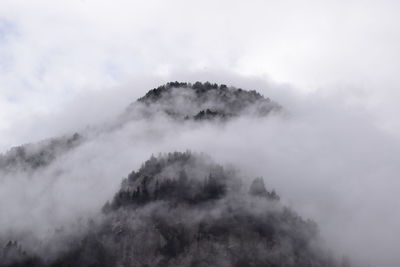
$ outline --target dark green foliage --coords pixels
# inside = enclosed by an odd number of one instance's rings
[[[0,267],[6,266],[9,267],[30,267],[43,266],[43,262],[40,258],[36,256],[30,255],[25,251],[22,248],[18,243],[18,242],[13,240],[9,240],[5,245],[1,251],[0,249]]]
[[[109,221],[105,225],[119,224],[116,245],[116,263],[125,266],[194,266],[324,266],[338,266],[332,258],[312,246],[317,239],[318,233],[315,223],[304,220],[291,210],[280,205],[278,195],[273,191],[267,191],[262,178],[257,178],[250,187],[249,194],[242,189],[234,172],[229,172],[206,157],[189,153],[178,153],[174,152],[157,158],[153,157],[142,165],[138,172],[133,172],[125,179],[108,212]],[[128,194],[128,192],[142,192],[147,187],[146,197]],[[203,178],[195,175],[201,170],[209,175]],[[127,257],[126,255],[136,255],[136,259]],[[139,247],[142,254],[135,254]],[[173,177],[164,178],[168,174]],[[197,170],[191,173],[187,170]]]
[[[42,260],[38,257],[31,257],[33,258],[28,257],[21,260],[16,261],[8,264],[2,263],[0,263],[0,267],[40,267],[45,266],[45,265]]]
[[[122,206],[137,204],[141,204],[156,200],[166,200],[181,203],[196,204],[200,202],[218,199],[224,196],[226,192],[226,175],[221,166],[209,163],[201,163],[202,170],[206,176],[204,177],[192,177],[187,174],[185,169],[190,168],[198,168],[197,158],[192,156],[190,152],[180,153],[170,153],[164,157],[157,159],[153,157],[145,163],[138,172],[132,172],[122,183],[121,189],[115,196],[111,205],[114,210]],[[169,173],[164,175],[163,172],[169,167]]]
[[[218,89],[225,90],[229,88],[224,84],[220,85],[216,84],[212,84],[208,82],[203,83],[199,82],[196,82],[193,84],[185,82],[180,82],[174,81],[176,82],[170,82],[148,91],[145,96],[138,99],[138,101],[144,102],[148,103],[152,101],[155,101],[161,98],[165,93],[169,91],[173,88],[186,88],[190,89],[190,88],[195,90],[196,94],[200,94],[209,91],[213,89]]]
[[[267,191],[263,180],[261,177],[254,179],[251,185],[248,193],[254,196],[262,197],[266,198],[270,200],[278,200],[280,199],[275,190],[273,190],[270,192]]]
[[[143,97],[138,99],[138,102],[146,105],[147,109],[142,110],[143,114],[152,114],[152,112],[162,112],[167,115],[176,119],[212,120],[214,119],[223,120],[230,119],[248,112],[258,116],[264,116],[268,114],[273,110],[277,111],[281,109],[279,105],[264,97],[256,91],[247,91],[240,88],[228,87],[223,84],[219,85],[208,82],[203,83],[199,82],[195,82],[194,84],[182,82],[171,82],[151,90]],[[133,103],[130,107],[131,108],[137,104]],[[130,113],[128,108],[127,114]]]
[[[10,261],[0,267],[16,266],[21,267],[33,266],[48,267],[95,267],[112,267],[117,266],[130,267],[221,266],[248,266],[253,267],[264,266],[287,267],[339,267],[335,260],[314,244],[318,241],[317,225],[311,221],[305,220],[288,208],[281,205],[275,192],[266,190],[262,177],[258,178],[248,187],[240,181],[235,172],[216,164],[207,156],[198,154],[174,152],[156,157],[152,157],[142,165],[138,172],[133,172],[122,182],[121,187],[111,203],[107,203],[104,208],[104,219],[98,223],[92,222],[89,231],[80,239],[72,243],[70,248],[56,256],[43,261],[38,257],[20,255],[19,261]],[[18,248],[17,243],[9,243],[8,248]]]
[[[73,248],[60,258],[54,261],[50,261],[48,264],[49,267],[103,267],[114,266],[113,263],[117,260],[109,252],[109,251],[99,238],[97,235],[90,234],[82,240],[77,246],[78,247]]]
[[[25,267],[30,262],[34,266],[98,266],[102,267],[123,266],[137,267],[148,266],[254,266],[333,267],[338,266],[332,258],[312,245],[317,239],[317,228],[314,222],[304,220],[291,210],[280,205],[276,194],[266,190],[262,178],[257,178],[247,190],[236,176],[235,172],[227,170],[216,164],[208,157],[187,152],[183,153],[174,152],[158,157],[152,157],[136,172],[132,172],[122,183],[121,188],[111,203],[104,206],[105,218],[102,223],[91,226],[90,232],[68,250],[61,254],[56,259],[45,262],[28,259],[15,265],[3,265]]]
[[[226,114],[222,112],[217,111],[213,111],[209,109],[205,109],[207,110],[202,110],[194,116],[193,117],[194,120],[210,120],[218,118],[219,119],[224,119],[232,117],[234,115],[228,114]]]
[[[5,154],[0,156],[0,170],[8,172],[9,171],[21,171],[32,170],[47,166],[55,159],[58,154],[72,149],[78,145],[79,145],[83,138],[78,134],[76,133],[71,136],[62,137],[46,140],[36,144],[31,144],[15,147],[13,148]]]

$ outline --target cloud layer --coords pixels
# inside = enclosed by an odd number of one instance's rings
[[[81,91],[105,91],[143,76],[156,76],[160,79],[167,75],[182,70],[191,71],[220,70],[249,75],[268,75],[275,81],[289,83],[304,91],[356,91],[365,103],[379,112],[379,117],[390,130],[398,132],[399,126],[395,117],[397,89],[399,85],[397,75],[399,55],[398,1],[349,1],[345,3],[334,1],[282,1],[278,2],[268,1],[195,1],[190,3],[181,0],[159,1],[112,1],[76,0],[60,3],[48,0],[31,2],[20,0],[5,0],[0,3],[0,105],[0,149],[4,150],[14,145],[51,136],[48,132],[33,132],[23,127],[40,117],[56,113]]]
[[[256,89],[280,103],[287,111],[284,116],[271,116],[261,121],[243,118],[223,126],[210,124],[192,125],[178,125],[163,117],[151,122],[139,121],[129,123],[112,132],[94,134],[84,145],[60,158],[48,168],[34,173],[1,176],[0,201],[0,230],[4,233],[12,231],[33,231],[32,236],[48,238],[48,224],[57,227],[94,213],[117,189],[122,178],[138,166],[153,153],[190,149],[209,153],[219,161],[238,165],[250,176],[264,176],[267,182],[277,188],[285,201],[306,216],[313,218],[319,223],[323,236],[340,252],[344,251],[366,266],[398,266],[400,261],[396,251],[400,245],[397,237],[400,214],[396,206],[399,168],[396,163],[399,147],[398,94],[399,44],[398,1],[303,1],[212,1],[131,1],[70,1],[61,3],[48,0],[30,2],[19,0],[5,0],[0,3],[0,149],[5,152],[12,146],[82,130],[88,125],[101,125],[117,116],[127,105],[150,89],[171,79],[187,81],[205,80],[230,84],[247,89]],[[281,84],[265,83],[267,76]]]
[[[225,124],[184,122],[180,123],[163,116],[148,120],[132,120],[115,129],[103,131],[98,127],[88,131],[88,140],[77,148],[61,157],[48,167],[32,174],[22,173],[2,176],[0,198],[2,217],[0,223],[1,233],[29,232],[36,238],[48,238],[57,227],[73,227],[77,219],[94,216],[105,202],[110,199],[119,186],[122,178],[135,169],[152,154],[190,149],[197,152],[206,152],[219,162],[236,166],[241,169],[245,177],[263,176],[267,184],[277,189],[285,203],[292,207],[305,217],[316,220],[327,243],[339,254],[345,254],[364,265],[396,266],[399,261],[396,250],[400,244],[395,234],[400,220],[400,213],[396,210],[399,168],[396,160],[399,150],[399,140],[378,127],[367,111],[350,104],[340,97],[315,95],[306,97],[297,94],[290,89],[250,80],[246,86],[246,79],[235,78],[238,84],[247,89],[253,89],[255,84],[266,97],[270,95],[285,107],[285,112],[263,118],[242,117]]]

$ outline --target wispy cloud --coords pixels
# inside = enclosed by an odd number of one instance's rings
[[[11,129],[14,121],[34,115],[47,115],[82,90],[99,90],[112,87],[143,75],[169,75],[181,70],[198,71],[214,69],[250,75],[268,75],[276,81],[292,84],[304,91],[342,87],[364,88],[374,97],[368,100],[384,114],[383,119],[392,118],[392,107],[396,105],[387,94],[397,95],[398,44],[400,40],[397,19],[398,4],[394,1],[353,1],[346,3],[331,1],[320,3],[313,1],[306,1],[300,4],[296,1],[217,1],[186,2],[178,0],[164,1],[79,1],[75,0],[61,3],[45,0],[31,2],[5,0],[0,5],[1,30],[8,36],[7,44],[1,46],[0,97],[7,103],[0,110],[3,128]],[[30,138],[25,137],[17,138],[2,133],[2,149]],[[398,130],[398,124],[386,121],[388,127]],[[17,29],[17,38],[13,35]]]

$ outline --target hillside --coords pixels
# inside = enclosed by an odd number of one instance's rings
[[[134,113],[139,110],[142,115],[147,116],[151,116],[163,114],[175,119],[194,120],[212,120],[210,119],[227,120],[236,117],[245,115],[254,116],[264,116],[273,111],[278,111],[282,108],[278,104],[263,96],[254,90],[249,91],[234,87],[229,87],[223,84],[220,85],[207,82],[203,83],[197,82],[193,84],[184,82],[171,82],[151,90],[144,96],[139,98],[137,102],[133,103],[128,107],[127,114]]]
[[[70,136],[66,136],[44,140],[40,142],[32,144],[28,144],[14,147],[4,154],[0,154],[0,171],[6,172],[19,171],[30,171],[45,167],[50,164],[61,154],[63,154],[71,150],[80,145],[83,140],[81,135],[76,133]]]
[[[128,106],[119,118],[115,118],[115,122],[110,120],[110,125],[118,125],[118,127],[105,127],[101,125],[94,125],[94,131],[98,134],[117,129],[132,120],[146,120],[152,118],[164,116],[183,122],[186,121],[216,121],[220,122],[230,120],[240,116],[265,116],[272,112],[281,110],[281,106],[253,90],[249,91],[224,85],[197,82],[193,84],[184,82],[170,82],[166,84],[150,90],[143,96]],[[7,152],[0,155],[0,171],[6,172],[25,171],[30,171],[45,167],[52,163],[56,158],[83,144],[88,139],[85,137],[93,135],[89,130],[83,130],[76,134],[53,138],[36,143],[23,145],[12,148]]]
[[[257,178],[251,183],[239,176],[237,171],[217,164],[207,155],[175,152],[150,158],[137,172],[132,172],[122,182],[121,187],[112,200],[103,207],[103,220],[90,223],[87,233],[70,244],[70,248],[56,256],[45,259],[25,252],[15,243],[8,244],[3,255],[20,255],[18,261],[0,266],[105,266],[141,266],[269,266],[324,267],[339,266],[327,252],[318,247],[318,229],[314,222],[305,220],[293,211],[280,203],[278,195],[273,191],[266,188],[262,178]]]

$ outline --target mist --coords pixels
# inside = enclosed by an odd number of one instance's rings
[[[33,171],[19,171],[1,174],[0,183],[0,236],[5,237],[27,233],[28,239],[47,241],[51,239],[55,229],[68,229],[67,233],[74,235],[80,231],[79,221],[96,218],[105,202],[110,200],[121,184],[122,178],[140,167],[150,156],[168,152],[189,150],[208,154],[219,163],[236,166],[244,177],[252,178],[262,176],[267,184],[278,191],[283,203],[291,207],[305,217],[316,221],[326,245],[338,255],[344,255],[350,258],[355,266],[397,266],[400,262],[397,252],[400,242],[395,234],[400,223],[400,212],[397,207],[397,193],[400,187],[397,177],[400,170],[396,160],[399,150],[399,140],[381,127],[369,110],[338,94],[298,94],[291,86],[275,84],[264,79],[222,74],[209,76],[211,82],[224,80],[226,84],[249,90],[254,89],[282,105],[283,111],[260,118],[241,116],[224,123],[187,121],[183,123],[162,115],[158,115],[149,120],[141,119],[124,121],[117,127],[109,127],[134,99],[131,92],[145,91],[140,86],[149,82],[138,83],[138,91],[135,83],[129,84],[117,94],[101,95],[91,94],[90,98],[80,96],[63,110],[54,121],[45,118],[37,120],[33,129],[53,134],[55,129],[65,129],[64,133],[80,132],[85,138],[83,143],[70,151],[63,153],[47,166]],[[99,103],[92,106],[94,111],[79,121],[75,113],[90,103]],[[188,79],[195,74],[178,75]],[[97,118],[92,124],[92,114],[96,114]],[[196,77],[208,77],[203,72]],[[113,103],[121,103],[119,110]]]
[[[105,0],[34,1],[2,0],[0,4],[0,247],[14,241],[35,254],[57,256],[75,241],[90,233],[92,223],[101,224],[105,217],[102,211],[104,204],[112,200],[125,178],[152,157],[175,151],[207,154],[218,164],[237,169],[241,178],[250,185],[255,177],[262,177],[268,189],[275,189],[283,206],[289,207],[304,218],[317,222],[322,241],[317,245],[331,250],[335,257],[349,259],[352,267],[371,266],[400,267],[398,228],[400,221],[398,194],[400,189],[398,156],[400,148],[399,92],[400,44],[399,1],[389,0],[313,1],[224,0],[216,1],[151,0],[147,1]],[[226,108],[216,100],[196,105],[186,100],[191,97],[177,90],[174,98],[148,109],[144,103],[131,105],[150,90],[171,81],[216,83],[259,92],[282,108],[269,110],[267,116],[258,116],[255,108],[239,114],[217,114],[215,119],[195,120],[199,107],[206,111],[208,106]],[[161,112],[172,107],[169,115]],[[169,116],[175,112],[183,116]]]

